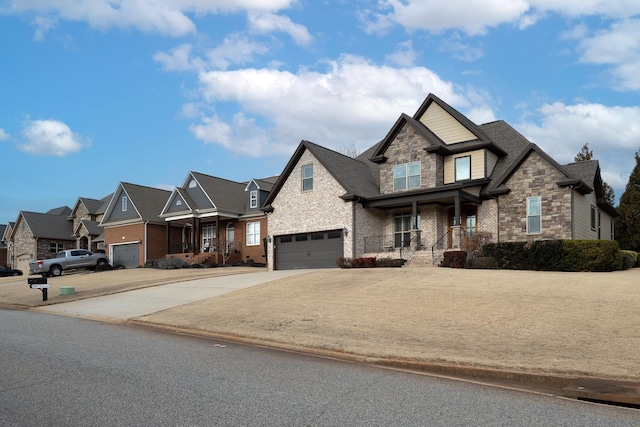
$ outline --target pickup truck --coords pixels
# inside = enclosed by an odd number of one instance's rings
[[[99,265],[109,264],[109,259],[102,253],[93,253],[87,250],[81,249],[72,249],[58,252],[56,258],[46,259],[29,262],[30,274],[40,274],[44,277],[51,276],[55,277],[61,275],[64,270],[87,268],[94,268]]]

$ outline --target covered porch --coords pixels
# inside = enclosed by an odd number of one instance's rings
[[[363,205],[366,209],[373,209],[380,211],[378,232],[371,231],[363,236],[363,248],[365,256],[371,256],[407,259],[418,256],[432,259],[434,263],[446,250],[465,250],[469,251],[477,249],[479,244],[479,213],[482,202],[481,198],[473,192],[479,193],[479,188],[469,189],[456,188],[447,190],[425,190],[395,194],[382,195],[374,199],[367,200]]]
[[[165,218],[166,224],[167,257],[174,257],[185,261],[190,264],[213,264],[224,265],[236,263],[241,259],[241,241],[235,237],[237,218],[214,215],[203,218],[195,216],[177,218]]]

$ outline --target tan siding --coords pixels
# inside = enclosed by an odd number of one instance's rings
[[[574,239],[598,239],[598,212],[600,212],[600,228],[601,232],[600,237],[601,240],[611,240],[611,223],[613,220],[608,214],[598,208],[596,201],[595,193],[583,195],[575,190],[573,199],[574,211]],[[594,206],[596,210],[596,230],[591,230],[591,206]]]
[[[481,179],[485,177],[484,174],[485,170],[484,161],[485,161],[484,154],[485,150],[477,150],[475,151],[448,156],[444,158],[444,183],[449,184],[455,182],[455,159],[460,157],[471,156],[471,179]]]
[[[463,126],[447,112],[435,103],[432,103],[420,119],[420,121],[424,124],[444,142],[447,144],[451,144],[478,139],[477,137]]]

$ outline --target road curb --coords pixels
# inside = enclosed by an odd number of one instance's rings
[[[296,345],[292,344],[218,333],[212,331],[193,329],[145,321],[130,319],[124,323],[136,326],[186,335],[218,340],[321,357],[355,363],[359,363],[386,368],[415,372],[452,379],[468,381],[512,389],[558,396],[563,396],[563,389],[580,376],[558,375],[504,370],[443,363],[437,363],[407,359],[385,358],[372,357],[364,355]]]

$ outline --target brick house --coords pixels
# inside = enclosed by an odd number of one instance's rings
[[[530,241],[542,239],[613,239],[613,224],[617,211],[605,200],[598,161],[591,161],[561,165],[503,121],[477,125],[431,93],[413,116],[402,114],[383,140],[354,159],[307,141],[301,142],[263,205],[263,211],[268,212],[269,234],[268,256],[270,269],[335,267],[336,258],[372,256],[410,259],[418,264],[432,265],[446,249],[474,249],[480,236],[489,241]]]
[[[128,268],[143,267],[147,260],[164,258],[167,253],[167,230],[164,222],[159,216],[165,203],[171,192],[165,190],[128,183],[120,182],[111,197],[99,226],[104,229],[105,248],[113,266],[122,266]],[[171,235],[178,240],[178,231]]]
[[[266,262],[263,241],[267,234],[266,214],[259,209],[274,185],[276,177],[261,179],[253,179],[248,182],[237,182],[192,171],[188,173],[182,185],[174,189],[161,212],[160,217],[165,220],[171,237],[167,251],[170,255],[184,259],[190,263],[211,264],[234,264],[251,260],[257,263]]]
[[[10,233],[7,245],[8,253],[8,262],[12,268],[20,269],[25,273],[29,271],[28,264],[30,260],[53,258],[60,250],[76,248],[76,240],[73,236],[73,224],[69,217],[72,209],[65,206],[51,210],[46,213],[40,213],[21,211]]]
[[[105,250],[105,245],[103,231],[99,224],[103,217],[110,199],[112,195],[109,195],[100,200],[81,197],[78,199],[69,218],[73,223],[73,235],[76,239],[76,248],[85,249],[92,251],[101,250]]]

